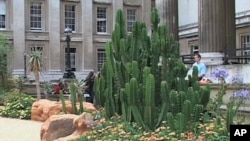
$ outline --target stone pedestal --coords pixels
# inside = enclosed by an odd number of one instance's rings
[[[203,63],[207,66],[216,65],[222,65],[223,63],[223,59],[224,55],[223,53],[215,52],[207,52],[205,53],[200,53],[200,54],[202,57],[202,59],[201,59]]]
[[[199,43],[200,43],[199,47],[199,51],[203,53],[204,52],[218,52],[226,50],[225,49],[230,50],[234,49],[236,44],[235,39],[236,41],[235,26],[235,19],[234,21],[235,15],[235,1],[233,0],[199,0]]]

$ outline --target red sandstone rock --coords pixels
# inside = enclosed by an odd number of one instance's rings
[[[78,117],[77,115],[69,114],[65,114],[61,115],[54,115],[47,119],[46,122],[44,122],[41,128],[40,136],[41,140],[42,141],[53,141],[58,138],[68,136],[72,134],[75,130],[74,124],[73,123],[74,119]]]
[[[85,113],[83,113],[79,116],[74,119],[73,123],[75,130],[71,135],[65,137],[59,138],[56,140],[54,141],[64,141],[75,140],[81,137],[81,136],[89,131],[91,126],[92,126],[93,120],[93,118],[91,114],[87,113],[83,112]]]
[[[62,107],[62,106],[61,102],[52,101],[43,99],[44,100],[40,100],[33,103],[31,111],[31,120],[40,121],[44,122],[45,121],[50,117],[53,115],[56,115],[63,112]],[[94,111],[96,110],[92,103],[84,102],[83,105],[85,110],[88,111]],[[65,101],[66,105],[67,113],[72,113],[72,106],[70,101]],[[78,109],[79,107],[79,102],[77,105]]]

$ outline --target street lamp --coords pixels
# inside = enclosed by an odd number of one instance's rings
[[[70,36],[72,33],[72,32],[71,28],[67,27],[64,31],[64,32],[66,36],[67,48],[66,47],[67,52],[66,57],[66,71],[63,76],[63,78],[70,78],[72,79],[73,78],[74,80],[75,76],[74,71],[73,73],[71,68],[70,53],[70,40],[71,42]]]
[[[24,79],[28,78],[27,77],[27,73],[26,62],[27,56],[26,52],[23,53],[24,57]]]

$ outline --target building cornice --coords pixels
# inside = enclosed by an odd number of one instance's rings
[[[112,1],[110,0],[104,0],[106,1],[100,0],[93,0],[93,3],[98,4],[102,4],[111,5],[112,3]]]

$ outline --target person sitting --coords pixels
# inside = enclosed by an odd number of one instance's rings
[[[198,81],[201,81],[204,77],[205,79],[207,68],[206,70],[206,65],[202,62],[201,61],[201,55],[199,54],[195,54],[194,59],[195,59],[195,63],[192,65],[192,69],[195,65],[198,69]]]
[[[54,86],[54,90],[53,90],[52,94],[59,94],[62,89],[63,91],[64,87],[62,82],[59,82],[58,84]]]

